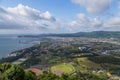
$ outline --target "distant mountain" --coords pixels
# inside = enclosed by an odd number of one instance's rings
[[[22,35],[17,37],[45,37],[49,36],[54,37],[84,37],[97,38],[120,38],[120,32],[118,31],[94,31],[92,32],[83,32],[73,33],[59,34],[47,34],[33,35]]]
[[[116,31],[96,31],[92,32],[83,32],[75,33],[74,36],[87,37],[101,38],[112,38],[110,37],[115,38],[120,38],[120,32]]]

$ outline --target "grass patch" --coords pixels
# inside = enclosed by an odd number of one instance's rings
[[[71,73],[75,71],[73,66],[70,64],[62,63],[64,64],[61,64],[55,65],[51,67],[51,71],[61,71],[63,73],[67,73],[67,74]]]
[[[83,73],[87,73],[91,70],[94,70],[101,69],[101,66],[100,65],[95,63],[91,61],[86,57],[82,57],[84,58],[75,58],[73,63],[76,70],[77,71],[79,71]]]
[[[86,57],[84,58],[77,58],[77,62],[78,61],[80,65],[84,65],[85,66],[89,68],[87,69],[91,68],[96,69],[97,68],[101,68],[100,65],[91,61]]]
[[[18,59],[18,60],[13,62],[13,64],[17,64],[18,65],[22,63],[28,59],[26,58],[22,58]]]

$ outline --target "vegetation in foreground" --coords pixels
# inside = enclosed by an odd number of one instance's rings
[[[75,75],[62,74],[64,75],[58,76],[50,72],[44,71],[43,70],[42,74],[36,75],[34,72],[30,71],[26,71],[21,67],[17,65],[15,65],[8,63],[2,63],[4,64],[0,64],[0,80],[103,80],[105,79],[101,79],[99,76],[88,74],[83,74],[79,73],[79,75],[73,74]]]

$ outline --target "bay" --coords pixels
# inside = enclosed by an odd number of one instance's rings
[[[36,43],[33,42],[38,42],[38,39],[34,38],[18,38],[17,36],[13,35],[12,36],[8,35],[0,35],[0,58],[5,57],[10,53],[14,51],[26,48],[30,47],[36,44]]]

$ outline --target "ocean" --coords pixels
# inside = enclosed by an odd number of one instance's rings
[[[38,44],[33,42],[38,41],[36,38],[18,38],[17,36],[13,35],[12,36],[8,35],[0,35],[0,58],[5,57],[10,53],[14,51],[26,48],[30,47],[36,44]]]

